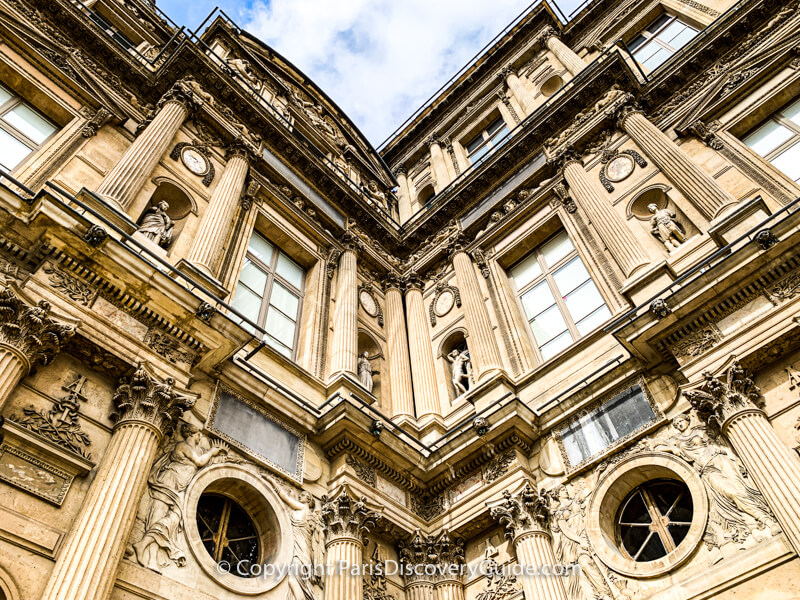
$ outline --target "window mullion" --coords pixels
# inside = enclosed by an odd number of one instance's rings
[[[561,312],[567,326],[573,338],[573,341],[578,340],[580,336],[571,315],[568,310],[566,304],[554,279],[552,273],[548,273],[547,276],[548,283],[553,294],[555,301]]]

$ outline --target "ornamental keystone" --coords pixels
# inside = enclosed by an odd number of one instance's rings
[[[47,365],[60,352],[67,340],[73,336],[77,326],[54,319],[50,316],[51,304],[41,299],[35,306],[25,301],[9,286],[5,285],[0,288],[0,342],[13,347],[26,357],[31,369],[39,365]]]
[[[193,408],[198,395],[175,388],[175,379],[168,377],[162,381],[153,375],[145,363],[140,362],[133,376],[121,379],[112,399],[115,409],[111,416],[117,425],[127,421],[144,421],[154,426],[165,437],[171,436],[178,421],[185,411]]]

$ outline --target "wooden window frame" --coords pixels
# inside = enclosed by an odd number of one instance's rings
[[[47,144],[58,132],[61,128],[60,126],[36,107],[27,101],[14,90],[5,84],[0,84],[1,88],[11,95],[11,99],[0,105],[0,128],[21,143],[30,148],[30,152],[16,165],[9,169],[9,173],[15,172],[19,166],[23,164],[31,155],[39,150]],[[14,109],[20,105],[26,106],[37,114],[43,119],[53,125],[54,131],[40,143],[37,143],[33,140],[29,138],[10,123],[7,122],[3,117]]]

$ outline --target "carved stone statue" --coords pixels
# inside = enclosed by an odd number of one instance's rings
[[[369,196],[377,203],[382,207],[387,208],[387,199],[385,193],[381,192],[376,181],[371,180],[368,185],[366,191]]]
[[[250,62],[246,60],[237,58],[230,59],[226,59],[226,63],[233,71],[237,73],[255,89],[258,90],[261,88],[261,81],[258,79],[253,70]]]
[[[377,371],[373,370],[370,361],[377,357],[370,357],[366,351],[359,356],[357,370],[358,368],[358,376],[363,386],[368,392],[372,393],[374,383],[373,376],[380,373]]]
[[[297,499],[270,477],[263,477],[272,487],[278,495],[290,508],[290,519],[293,530],[293,553],[292,564],[295,570],[289,570],[289,593],[286,600],[315,600],[318,596],[317,588],[322,588],[323,584],[320,574],[315,572],[309,577],[298,577],[304,565],[325,565],[325,543],[322,523],[319,510],[315,510],[315,502],[313,496],[303,490]]]
[[[203,447],[204,437],[197,428],[189,424],[183,424],[179,432],[179,439],[154,464],[148,482],[148,494],[143,498],[137,519],[141,524],[142,536],[129,549],[128,554],[133,554],[139,564],[156,572],[172,563],[182,567],[185,562],[185,555],[179,546],[178,538],[183,526],[182,495],[198,470],[208,465],[215,456],[227,453],[227,448],[222,445]]]
[[[138,230],[140,232],[163,248],[167,248],[171,242],[173,233],[174,223],[167,213],[170,205],[165,201],[161,201],[156,206],[152,206],[147,209]]]
[[[737,542],[742,542],[751,533],[751,527],[747,522],[746,516],[751,517],[760,528],[769,527],[772,533],[777,533],[778,527],[765,502],[761,493],[744,478],[744,469],[726,447],[722,445],[707,427],[702,425],[691,427],[689,417],[681,414],[673,418],[672,425],[676,432],[670,437],[654,446],[655,450],[668,452],[679,456],[694,466],[698,471],[709,493],[709,497],[719,516],[717,526],[723,530],[712,533]]]
[[[554,541],[554,549],[557,560],[562,564],[578,564],[582,569],[570,571],[568,579],[564,582],[568,597],[572,600],[612,600],[613,595],[596,560],[590,545],[585,525],[585,517],[588,501],[593,485],[587,485],[572,496],[566,486],[560,485],[555,490],[550,508],[551,520],[551,530]]]
[[[472,368],[470,356],[468,350],[462,350],[455,349],[445,356],[452,365],[452,383],[457,395],[457,397],[467,393],[472,379]]]
[[[668,251],[678,248],[686,239],[684,232],[676,220],[676,213],[667,208],[659,209],[655,203],[649,203],[648,208],[649,212],[653,214],[650,220],[651,233],[664,244]]]

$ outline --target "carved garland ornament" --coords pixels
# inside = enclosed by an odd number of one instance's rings
[[[215,169],[213,163],[210,159],[208,149],[202,145],[196,145],[184,142],[180,142],[174,146],[169,156],[172,160],[176,161],[180,160],[189,171],[198,176],[203,176],[202,184],[208,188],[212,182],[215,176]]]
[[[609,193],[613,192],[615,188],[612,182],[618,182],[624,180],[632,174],[636,166],[644,168],[648,163],[637,151],[629,150],[610,152],[604,152],[601,161],[603,165],[600,171],[599,177],[602,184]]]
[[[444,317],[451,311],[454,306],[461,307],[462,303],[460,293],[457,287],[450,285],[443,281],[437,283],[434,296],[429,306],[429,312],[431,325],[435,326],[437,321],[437,317]]]
[[[365,281],[363,285],[359,287],[358,295],[360,307],[371,317],[376,318],[377,322],[380,327],[384,327],[384,319],[383,312],[374,289],[374,285],[369,281]]]

